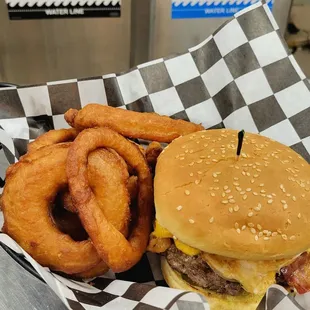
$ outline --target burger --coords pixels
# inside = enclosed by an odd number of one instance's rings
[[[156,218],[148,249],[161,254],[161,265],[164,278],[170,287],[198,292],[206,296],[212,309],[255,309],[271,284],[278,283],[302,293],[310,290],[310,260],[307,251],[310,247],[309,227],[310,215],[310,166],[304,159],[290,148],[266,137],[254,134],[246,133],[243,140],[240,156],[235,155],[238,145],[238,131],[224,129],[203,131],[178,138],[166,147],[158,159],[154,183]]]

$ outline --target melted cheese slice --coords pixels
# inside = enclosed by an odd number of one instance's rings
[[[154,225],[154,230],[152,234],[152,236],[154,236],[157,238],[173,238],[173,235],[165,228],[160,225],[156,219]],[[184,253],[190,256],[198,255],[200,252],[201,251],[197,249],[189,246],[185,244],[180,241],[175,239],[174,242],[177,248]]]
[[[201,251],[197,249],[189,246],[185,244],[178,240],[174,240],[175,246],[181,251],[186,254],[190,256],[194,256],[199,254],[200,252]]]
[[[156,219],[154,223],[154,228],[153,235],[158,238],[172,238],[173,236],[168,230],[160,225]]]
[[[281,268],[290,264],[295,258],[291,259],[287,259],[268,261],[255,261],[239,260],[231,259],[216,255],[204,253],[200,256],[207,262],[210,267],[222,277],[229,280],[234,280],[239,282],[247,292],[257,294],[264,294],[269,287],[271,285],[275,283],[275,275]]]

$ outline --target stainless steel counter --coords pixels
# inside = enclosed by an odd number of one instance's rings
[[[51,289],[45,284],[33,276],[16,262],[0,247],[0,310],[57,310],[66,310],[67,308]]]

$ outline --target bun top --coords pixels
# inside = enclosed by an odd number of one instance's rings
[[[266,260],[292,257],[310,248],[309,224],[310,220],[310,166],[304,159],[290,148],[268,138],[246,132],[240,157],[236,159],[236,152],[238,140],[238,132],[234,130],[207,130],[181,137],[173,141],[162,153],[158,159],[154,183],[156,214],[157,221],[182,242],[206,252],[237,259]]]

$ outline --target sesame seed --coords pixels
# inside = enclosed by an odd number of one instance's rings
[[[214,187],[215,190],[219,190],[219,187]]]
[[[264,183],[262,183],[258,186],[263,187],[264,185]]]
[[[290,219],[287,219],[287,223],[290,224],[292,223]]]
[[[203,155],[199,157],[202,159],[206,158],[206,156],[203,156]]]
[[[253,178],[250,182],[253,184],[255,181]]]
[[[236,181],[240,179],[238,177],[234,177],[234,181],[235,179]]]
[[[248,176],[252,175],[248,172],[245,174]]]
[[[245,230],[246,229],[246,225],[243,225],[241,229],[241,230]]]
[[[234,199],[230,199],[229,202],[229,203],[233,203],[231,204],[235,203],[235,200]]]
[[[185,195],[188,195],[186,196],[190,195],[190,191],[189,190],[185,190]]]
[[[259,194],[257,192],[253,192],[252,191],[253,195],[257,196]]]
[[[213,192],[209,194],[213,197],[215,197],[215,193],[214,194]]]
[[[239,191],[243,190],[239,187],[236,187],[237,192],[238,191]]]
[[[194,174],[192,173],[188,174],[192,177]]]
[[[258,241],[259,238],[258,235],[255,235],[255,241]]]
[[[243,197],[243,200],[245,200],[247,199],[247,195],[243,195],[242,199]]]
[[[239,206],[238,205],[233,208],[236,213],[239,209]]]
[[[245,191],[241,191],[240,194],[243,195],[245,194]]]
[[[227,190],[229,188],[226,184],[226,186],[224,186],[224,190]]]
[[[236,228],[237,233],[240,234],[241,232],[242,231],[238,228],[237,230]]]
[[[228,204],[228,200],[222,200],[222,204]]]
[[[292,195],[288,193],[287,192],[286,196],[289,197]]]
[[[218,160],[214,159],[211,160],[214,162],[218,162]]]
[[[251,188],[247,188],[246,191],[249,192],[251,191]]]
[[[239,224],[236,222],[234,225],[236,229],[239,228]]]
[[[191,166],[195,165],[194,164],[194,162],[192,162],[188,165]]]
[[[277,229],[277,232],[280,234],[282,234],[282,231],[279,229]]]
[[[272,204],[273,203],[273,199],[269,199],[267,202],[268,204]]]
[[[203,173],[200,171],[196,172],[200,175]]]
[[[238,186],[240,184],[237,182],[233,182],[233,185]]]
[[[197,186],[200,182],[201,181],[197,179],[196,181],[195,179],[195,183]]]
[[[276,197],[276,194],[274,193],[272,193],[272,196]]]
[[[246,173],[245,171],[244,171],[242,171],[242,175],[244,175],[245,177]]]
[[[217,176],[217,175],[218,174],[214,173],[212,174],[215,179]]]
[[[179,211],[183,208],[180,204],[176,209]]]
[[[223,198],[227,195],[223,192],[222,195]]]
[[[258,230],[262,230],[262,226],[259,224],[257,224],[257,228]]]
[[[259,191],[262,193],[263,193],[267,192],[264,190]]]
[[[286,234],[282,234],[282,238],[285,240],[287,240],[287,235]]]
[[[280,184],[280,189],[283,189],[284,188],[283,184]]]
[[[232,199],[233,197],[233,195],[228,196],[228,199]]]
[[[274,237],[278,235],[278,232],[272,232],[272,237]]]
[[[210,223],[213,223],[214,221],[214,217],[211,217],[209,220]]]
[[[218,179],[214,179],[214,182],[217,183],[220,181]]]
[[[259,169],[256,169],[256,171],[261,172],[263,170]]]
[[[226,193],[230,193],[232,191],[229,189],[224,192]]]
[[[248,217],[251,217],[255,214],[253,212],[249,212],[248,215]]]
[[[256,229],[255,228],[251,228],[251,233],[255,235],[256,233]]]
[[[230,214],[231,213],[233,213],[233,208],[231,206],[229,209]]]
[[[266,197],[266,194],[261,194],[262,197]]]
[[[273,198],[273,196],[271,195],[267,195],[267,198]]]
[[[297,200],[295,196],[292,196],[292,200],[295,201]]]
[[[304,199],[306,195],[304,194],[301,195]]]
[[[265,240],[267,241],[271,239],[268,237],[264,237],[264,241]]]
[[[193,224],[194,223],[196,222],[192,219],[189,219],[189,223]]]
[[[204,160],[200,159],[195,162],[199,163],[203,163],[201,162]]]
[[[263,236],[263,232],[259,232],[258,236],[261,237]]]
[[[286,204],[285,205],[284,203],[283,208],[285,211],[288,207],[288,205]]]
[[[235,168],[238,169],[239,169],[239,166],[235,165]]]
[[[252,228],[256,226],[252,223],[248,223],[248,227]]]
[[[282,205],[283,204],[286,204],[286,201],[285,200],[281,200]]]
[[[299,220],[301,217],[301,213],[299,213],[298,216]]]
[[[296,237],[297,236],[293,235],[288,239],[293,240],[297,239],[296,238]]]
[[[190,150],[189,153],[193,153],[193,150]]]

